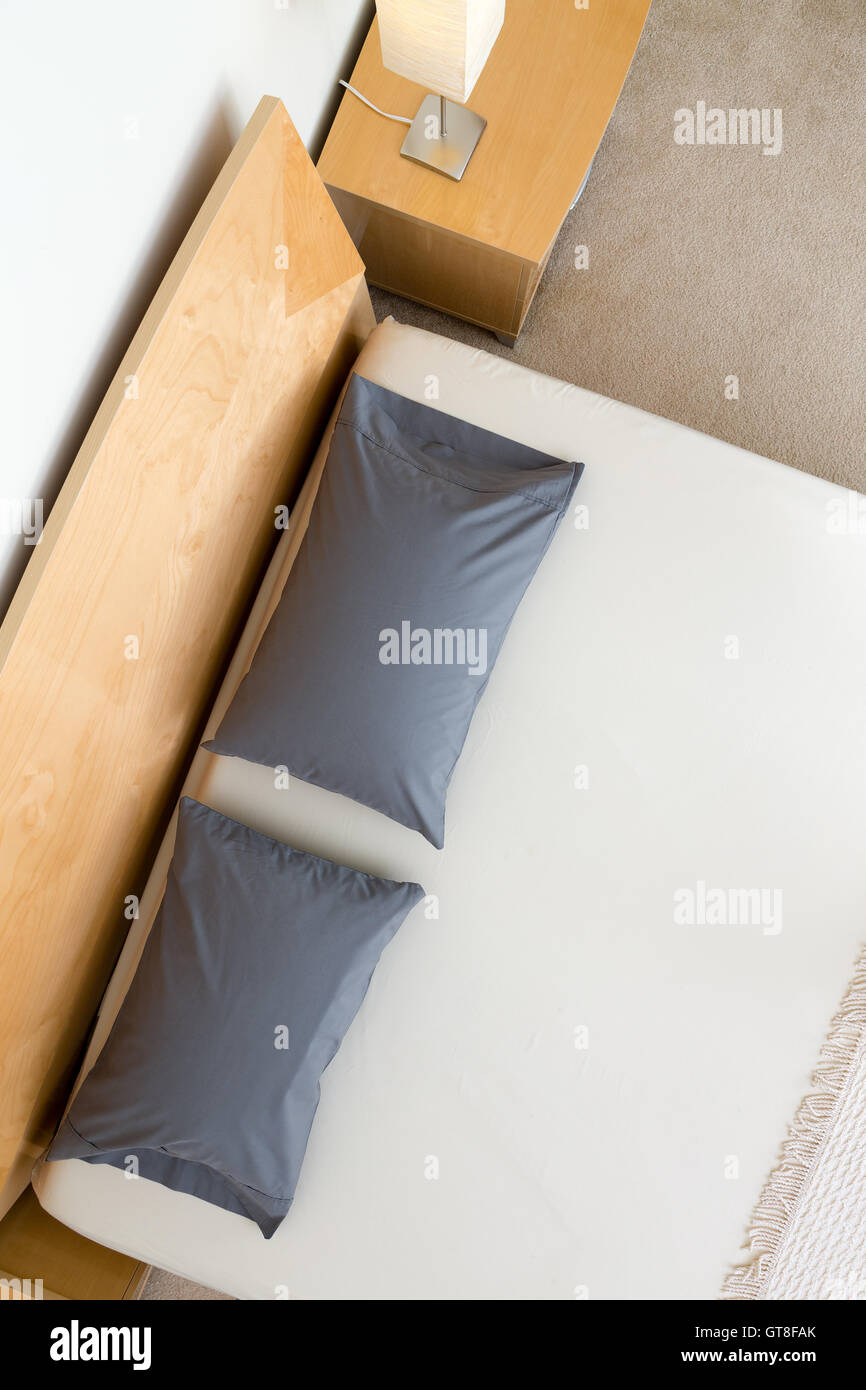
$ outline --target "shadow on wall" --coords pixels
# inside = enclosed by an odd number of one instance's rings
[[[176,179],[163,219],[144,261],[130,267],[130,279],[124,303],[106,337],[88,377],[76,400],[51,458],[45,466],[40,493],[46,520],[101,402],[146,311],[205,198],[242,130],[243,122],[227,90],[216,93],[210,114],[204,117],[198,147]],[[310,156],[317,161],[343,93],[337,82],[338,76],[349,77],[375,13],[373,0],[363,5],[343,49],[331,92],[324,95],[323,111],[310,142]],[[0,616],[5,613],[34,550],[22,542],[0,575]],[[282,96],[291,117],[292,113],[291,93],[274,93]]]
[[[204,122],[204,132],[194,155],[179,175],[170,205],[146,258],[133,273],[125,302],[106,336],[104,344],[84,386],[52,458],[46,466],[41,493],[46,520],[100,404],[145,313],[200,207],[235,142],[228,115],[229,103],[222,97],[217,97],[211,114]],[[5,613],[34,549],[23,544],[10,561],[0,589],[0,612]]]
[[[349,80],[375,15],[375,0],[368,0],[361,10],[341,54],[338,71],[334,75],[333,90],[325,104],[309,146],[309,152],[313,161],[317,162],[340,103],[346,92],[339,86],[338,78]],[[292,117],[291,100],[284,98],[288,112]]]

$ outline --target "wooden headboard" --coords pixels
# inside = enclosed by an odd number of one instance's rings
[[[161,285],[86,436],[0,632],[0,1215],[24,1187],[33,1160],[49,1139],[126,928],[125,899],[140,894],[151,855],[167,820],[206,711],[275,539],[274,507],[296,494],[336,395],[373,321],[361,262],[280,101],[264,97],[230,156]]]

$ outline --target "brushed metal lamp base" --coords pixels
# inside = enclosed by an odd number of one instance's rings
[[[408,131],[400,151],[401,155],[419,164],[430,168],[456,181],[461,179],[487,123],[485,119],[461,105],[432,94],[425,97]]]

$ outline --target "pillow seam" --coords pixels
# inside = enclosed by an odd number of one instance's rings
[[[336,424],[353,430],[378,448],[418,471],[452,485],[477,494],[494,494],[518,496],[550,512],[561,515],[564,503],[553,504],[520,489],[514,490],[476,487],[460,482],[443,474],[425,468],[416,461],[409,458],[375,437],[351,420],[338,419]],[[574,463],[565,460],[557,461],[567,468],[571,466],[573,475]]]

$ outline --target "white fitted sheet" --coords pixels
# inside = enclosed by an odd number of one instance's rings
[[[244,1218],[108,1167],[73,1160],[37,1167],[33,1183],[46,1210],[92,1239],[241,1298],[715,1298],[850,973],[866,924],[863,786],[866,779],[866,537],[827,531],[828,505],[845,499],[838,488],[686,429],[460,344],[388,320],[372,334],[356,369],[399,392],[437,407],[586,466],[573,506],[588,508],[588,530],[565,520],[521,606],[479,707],[450,788],[443,853],[377,813],[301,782],[276,792],[270,770],[199,752],[186,790],[214,807],[297,846],[376,873],[419,880],[440,902],[438,921],[417,908],[385,953],[360,1013],[328,1071],[293,1209],[272,1241]],[[673,892],[702,880],[713,887],[782,889],[784,928],[674,926]],[[110,1026],[152,916],[170,843],[166,844],[103,1007],[85,1072]],[[220,699],[234,689],[285,565],[285,540]],[[589,787],[575,788],[576,766],[587,766]],[[725,658],[728,638],[739,639],[739,660]]]

